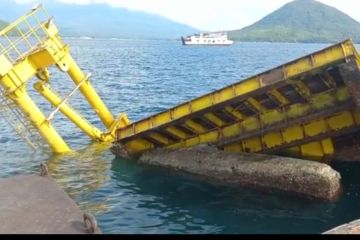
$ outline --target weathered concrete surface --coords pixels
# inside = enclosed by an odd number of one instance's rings
[[[322,234],[360,234],[360,219],[358,220],[356,220],[349,223],[344,224],[328,231],[327,231]]]
[[[285,157],[243,153],[237,154],[220,151],[215,148],[204,146],[194,148],[175,150],[159,149],[144,154],[139,158],[139,162],[145,164],[165,167],[179,170],[220,180],[225,182],[238,184],[242,186],[268,190],[274,190],[306,197],[332,201],[337,199],[341,191],[340,174],[327,165],[322,163]]]
[[[87,232],[83,219],[83,214],[74,201],[70,199],[66,193],[49,177],[45,176],[38,176],[33,175],[29,176],[17,176],[0,180],[0,234],[86,234]]]

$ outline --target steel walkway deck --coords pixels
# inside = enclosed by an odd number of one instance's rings
[[[165,147],[174,149],[190,147],[201,144],[215,145],[219,148],[232,152],[247,152],[284,154],[312,159],[323,159],[334,154],[336,150],[333,143],[334,137],[350,134],[360,129],[360,70],[360,57],[351,40],[347,40],[241,81],[174,107],[168,110],[133,123],[116,131],[116,141],[113,148],[114,154],[124,153],[135,156],[152,149]]]

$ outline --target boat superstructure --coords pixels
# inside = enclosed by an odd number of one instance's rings
[[[196,34],[180,38],[182,39],[183,46],[184,45],[231,45],[234,43],[233,41],[228,39],[228,37],[227,32],[211,32],[209,33],[204,33]]]

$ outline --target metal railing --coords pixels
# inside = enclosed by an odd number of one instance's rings
[[[43,140],[36,129],[25,115],[16,105],[12,100],[7,97],[2,87],[0,85],[0,115],[13,129],[19,137],[25,141],[28,145],[34,149],[36,149],[44,144]]]
[[[36,49],[45,42],[49,35],[47,29],[46,25],[52,20],[45,8],[41,4],[36,6],[29,12],[12,23],[0,31],[0,55],[4,55],[11,63],[15,63],[17,60],[21,59],[26,56],[30,52]]]
[[[47,25],[51,19],[44,7],[41,4],[36,6],[29,12],[10,24],[0,31],[0,56],[5,56],[10,63],[14,64],[25,57],[45,43],[49,36],[47,29]],[[0,85],[0,117],[4,119],[13,129],[21,139],[22,139],[30,146],[35,149],[44,144],[44,143],[38,131],[32,124],[30,120],[16,104],[9,97],[9,93]]]

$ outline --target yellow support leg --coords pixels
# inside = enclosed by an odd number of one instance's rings
[[[95,90],[92,86],[89,81],[87,81],[81,85],[79,89],[84,96],[97,114],[108,130],[114,123],[114,118],[112,114],[108,109]],[[69,54],[67,54],[64,63],[68,63],[68,68],[67,72],[77,86],[86,76],[80,68]]]
[[[106,140],[108,141],[112,141],[114,140],[114,136],[112,136],[108,135],[105,140],[105,137],[100,130],[94,127],[90,124],[66,104],[62,104],[61,106],[59,105],[63,102],[62,101],[48,86],[46,86],[44,82],[37,82],[34,86],[35,89],[45,98],[53,105],[60,108],[58,109],[70,120],[92,139],[96,141],[100,141],[102,142]]]
[[[63,139],[46,119],[42,112],[40,110],[25,91],[25,87],[22,87],[10,95],[10,97],[17,105],[29,118],[32,124],[38,129],[40,134],[44,138],[51,148],[55,153],[63,153],[71,151],[71,150]]]

